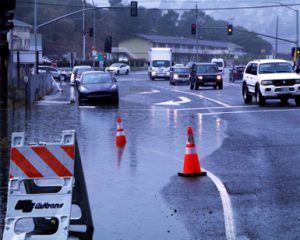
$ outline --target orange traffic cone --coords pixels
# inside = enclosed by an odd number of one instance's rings
[[[194,140],[192,127],[188,127],[187,135],[188,133],[188,139],[186,145],[186,151],[185,155],[184,162],[183,172],[178,172],[178,175],[181,176],[185,177],[194,176],[205,176],[206,174],[206,172],[202,171],[201,170],[200,164],[196,150],[196,146]]]
[[[122,147],[125,146],[126,142],[126,138],[122,124],[122,121],[120,117],[118,117],[117,122],[117,127],[116,140],[116,144],[118,147]]]

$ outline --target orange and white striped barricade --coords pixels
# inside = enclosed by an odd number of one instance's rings
[[[7,206],[3,240],[23,240],[27,239],[34,240],[61,240],[68,239],[71,233],[70,226],[73,222],[79,225],[85,225],[87,231],[93,231],[93,225],[87,193],[75,131],[71,130],[62,131],[62,138],[60,142],[50,143],[42,143],[26,145],[24,133],[13,133],[12,137],[10,161]],[[71,218],[72,205],[78,205],[81,211],[81,217],[74,219]],[[26,229],[26,225],[31,221],[34,225],[34,229]]]

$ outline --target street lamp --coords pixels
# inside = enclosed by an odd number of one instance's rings
[[[296,13],[296,40],[295,44],[296,42],[296,47],[298,47],[299,39],[299,12],[298,10],[291,7],[287,5],[280,2],[273,2],[276,3],[289,9],[292,10]]]

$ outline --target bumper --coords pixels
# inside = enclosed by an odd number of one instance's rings
[[[118,92],[110,92],[106,91],[108,92],[99,92],[83,93],[79,93],[79,98],[80,96],[81,100],[91,100],[108,99],[118,99]]]
[[[266,98],[274,98],[287,97],[292,98],[299,97],[300,95],[300,84],[296,84],[292,86],[271,86],[273,85],[267,86],[260,86],[260,90],[262,95]]]
[[[151,77],[158,78],[169,78],[170,77],[170,73],[168,72],[164,72],[160,73],[161,72],[157,73],[154,73],[156,74],[151,73]]]
[[[188,78],[176,78],[178,79],[173,79],[174,82],[179,83],[186,83],[186,84],[190,82],[190,79]]]
[[[196,81],[197,85],[200,86],[206,87],[213,86],[219,86],[217,85],[222,84],[222,81]]]

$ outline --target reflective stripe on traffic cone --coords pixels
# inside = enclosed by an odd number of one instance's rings
[[[122,121],[120,117],[118,117],[117,122],[117,126],[116,141],[116,145],[120,147],[124,146],[126,143],[126,138],[122,124]]]
[[[187,130],[188,138],[186,145],[186,151],[184,159],[184,163],[183,172],[178,172],[178,175],[181,176],[185,177],[192,176],[202,176],[206,175],[206,172],[201,171],[200,163],[198,157],[198,155],[196,151],[196,146],[194,140],[192,127],[188,127],[188,132]]]

